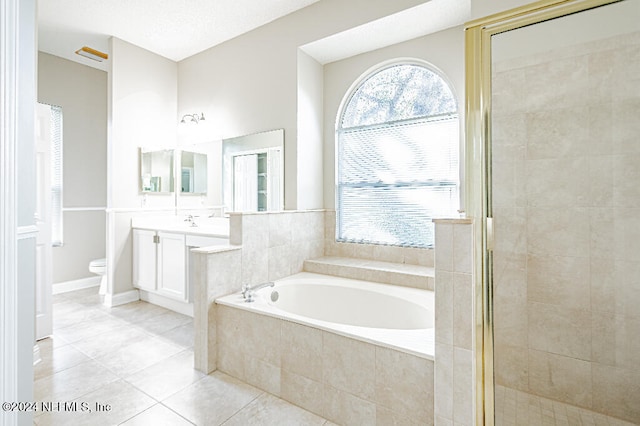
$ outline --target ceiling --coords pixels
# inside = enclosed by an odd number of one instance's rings
[[[101,63],[75,55],[75,51],[84,45],[108,53],[108,38],[113,36],[175,61],[179,61],[314,3],[320,0],[99,0],[38,0],[38,36],[39,50],[104,70],[108,69],[105,62]]]
[[[359,54],[423,36],[464,24],[470,17],[470,0],[431,0],[424,3],[327,37],[299,47],[305,52],[322,64],[340,60]]]
[[[108,63],[95,61],[76,55],[75,51],[84,45],[109,54],[109,38],[113,36],[175,61],[181,60],[317,2],[317,0],[62,0],[38,0],[38,36],[39,50],[106,71]],[[470,18],[470,0],[426,0],[422,4],[300,47],[323,64],[462,24]]]

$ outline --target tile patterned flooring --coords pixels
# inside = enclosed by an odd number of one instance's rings
[[[631,423],[610,417],[584,409],[555,401],[513,389],[497,385],[495,393],[495,412],[496,426],[596,426],[638,426]]]
[[[218,371],[207,376],[193,369],[193,324],[191,318],[141,301],[109,309],[101,305],[96,287],[54,296],[54,336],[39,342],[42,360],[34,369],[34,391],[36,401],[59,403],[48,412],[37,411],[34,416],[34,425],[146,425],[324,425],[329,426],[333,423]],[[108,411],[97,408],[111,406]]]

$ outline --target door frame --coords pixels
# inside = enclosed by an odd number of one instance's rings
[[[2,92],[0,99],[0,179],[0,242],[2,246],[0,252],[0,309],[2,316],[0,335],[0,398],[3,402],[17,400],[19,383],[17,347],[19,343],[18,332],[19,315],[17,297],[18,291],[17,236],[17,152],[18,136],[17,109],[20,102],[17,64],[19,61],[17,43],[18,0],[9,0],[0,7],[0,29],[3,42],[0,46],[0,66],[3,71],[7,70],[7,74],[0,80]],[[17,424],[17,415],[12,413],[2,413],[8,424]]]
[[[474,218],[474,280],[476,284],[474,307],[476,329],[475,350],[477,355],[475,360],[476,378],[475,388],[476,424],[491,426],[495,423],[494,402],[495,391],[494,383],[493,310],[492,275],[493,261],[492,257],[493,237],[491,181],[491,39],[493,35],[625,0],[542,0],[533,3],[465,23],[465,108],[466,112],[465,135],[466,144],[465,155],[465,202],[467,217]]]
[[[36,92],[36,64],[37,52],[36,29],[36,0],[5,0],[0,3],[0,67],[3,73],[0,83],[0,268],[0,365],[0,400],[7,402],[30,401],[33,397],[33,381],[34,321],[32,277],[35,255],[35,236],[31,227],[33,211],[30,191],[18,191],[18,184],[28,186],[35,177],[32,161],[34,161],[31,144],[35,144],[34,127]],[[32,423],[32,412],[7,411],[0,414],[0,424],[12,425]]]

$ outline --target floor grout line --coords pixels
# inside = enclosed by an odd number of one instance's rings
[[[70,293],[54,299],[54,319],[56,314],[56,304],[65,308],[58,310],[60,317],[43,354],[43,376],[34,379],[34,383],[47,383],[51,388],[41,400],[46,401],[52,398],[56,387],[56,377],[73,380],[68,388],[58,383],[58,394],[72,394],[79,389],[81,394],[68,399],[72,401],[81,401],[91,394],[98,392],[106,386],[118,383],[114,389],[122,386],[142,401],[153,404],[143,410],[134,412],[127,408],[119,412],[118,424],[124,424],[158,405],[176,415],[187,424],[194,424],[183,409],[172,408],[164,403],[168,400],[212,375],[190,376],[184,380],[178,379],[175,383],[175,388],[159,387],[161,393],[171,391],[165,396],[155,397],[148,391],[153,389],[153,370],[147,378],[142,373],[176,357],[193,356],[193,346],[184,346],[187,342],[178,330],[182,328],[191,333],[188,326],[194,320],[186,316],[182,319],[173,315],[182,315],[142,301],[126,307],[104,308],[98,297],[85,289],[76,294]],[[159,347],[170,347],[177,352],[146,365],[144,357],[140,357],[136,351],[130,352],[141,366],[138,370],[133,364],[132,370],[113,368],[119,364],[107,365],[99,360],[109,360],[109,356],[124,350],[123,356],[128,356],[126,348],[147,338],[156,341]],[[77,388],[78,374],[84,374],[82,369],[72,373],[67,371],[91,363],[104,369],[104,377],[98,377],[85,389]],[[234,412],[227,419],[217,419],[217,424],[227,423],[268,393],[246,383],[259,393],[245,404],[233,406]],[[132,332],[132,337],[119,341],[117,336],[113,341],[116,347],[98,345],[100,338],[107,339],[106,333],[116,334],[126,328],[141,332]],[[266,409],[280,410],[284,401],[286,410],[298,409],[316,418],[317,424],[328,425],[329,421],[274,396],[278,401],[277,408]],[[35,424],[42,424],[69,413],[39,413],[34,419]],[[86,323],[88,331],[93,321],[104,322],[96,334],[83,330]],[[155,328],[153,321],[163,319],[177,323]],[[175,365],[182,369],[185,360],[178,358]],[[140,374],[141,381],[134,384],[132,378]],[[147,379],[152,387],[144,387]],[[59,335],[67,335],[73,342]],[[60,370],[54,370],[57,361]],[[148,414],[153,417],[159,413]],[[146,350],[143,344],[140,350]],[[84,366],[88,370],[94,367]]]
[[[258,395],[246,404],[239,409],[232,415],[222,422],[219,426],[223,426],[231,420],[237,415],[245,409],[252,404],[259,398],[265,394],[267,392],[261,391]]]

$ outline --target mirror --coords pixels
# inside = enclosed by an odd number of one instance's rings
[[[181,194],[196,194],[201,195],[207,193],[207,154],[185,151],[181,151],[181,173],[180,177],[181,189]]]
[[[262,211],[278,211],[283,210],[284,200],[284,163],[283,159],[284,133],[283,129],[269,131],[227,139],[223,139],[222,147],[223,155],[223,197],[225,206],[231,211],[239,212]]]
[[[174,159],[174,150],[166,150],[148,151],[142,148],[140,150],[140,191],[144,193],[170,193],[174,191],[173,165]]]

